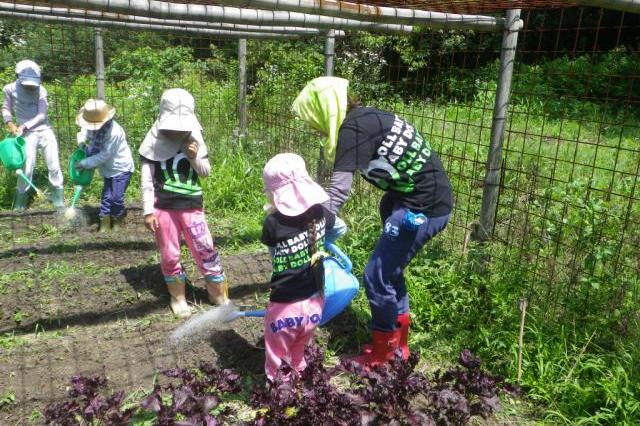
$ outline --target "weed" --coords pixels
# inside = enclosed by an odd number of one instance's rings
[[[0,408],[11,405],[15,404],[16,398],[15,392],[11,391],[6,391],[5,393],[1,394],[0,395]]]
[[[13,333],[7,333],[0,335],[0,348],[8,350],[11,350],[27,343],[27,340],[21,336],[17,336]]]
[[[23,312],[19,309],[17,309],[14,313],[13,318],[14,322],[18,325],[20,325],[23,321],[25,319],[29,316],[28,314]]]

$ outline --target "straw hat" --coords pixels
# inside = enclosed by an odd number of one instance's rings
[[[192,139],[198,143],[198,157],[202,158],[207,155],[207,148],[201,133],[202,128],[195,114],[195,102],[193,96],[184,89],[175,88],[164,91],[160,101],[160,114],[145,137],[139,149],[140,155],[152,161],[165,161],[177,154],[186,142]],[[185,140],[178,140],[173,136],[169,137],[162,130],[185,132]],[[187,138],[186,133],[191,134]]]
[[[18,81],[24,86],[39,86],[41,81],[41,71],[39,66],[34,62],[30,60],[24,60],[17,63],[15,71],[18,76]]]
[[[97,99],[88,99],[80,110],[76,118],[76,124],[82,128],[88,130],[98,130],[107,122],[113,118],[115,114],[115,108],[106,104],[103,100]]]
[[[273,202],[278,211],[286,216],[297,216],[303,213],[316,204],[321,204],[329,200],[328,194],[308,174],[303,157],[290,153],[283,153],[275,156],[268,161],[263,170],[263,180],[265,184],[265,189],[273,194]]]

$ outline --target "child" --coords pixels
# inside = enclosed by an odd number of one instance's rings
[[[203,209],[203,197],[199,177],[209,176],[210,168],[207,150],[201,132],[202,128],[195,114],[195,103],[193,97],[184,89],[169,89],[161,96],[159,117],[147,134],[139,150],[142,162],[141,179],[145,227],[155,234],[161,257],[161,267],[171,298],[170,306],[175,315],[181,318],[189,317],[191,312],[185,298],[186,277],[180,263],[180,236],[183,235],[200,271],[204,275],[210,303],[223,304],[228,302],[227,285],[219,257],[207,225]]]
[[[56,208],[64,208],[63,191],[63,176],[59,165],[58,146],[55,135],[48,122],[47,113],[48,105],[46,89],[41,84],[41,72],[39,67],[35,62],[28,60],[22,60],[16,66],[17,80],[3,87],[4,99],[2,107],[2,116],[10,132],[16,136],[23,136],[25,140],[25,150],[26,158],[24,166],[24,173],[31,180],[35,165],[37,149],[40,148],[43,152],[48,171],[48,176],[51,189],[51,201]],[[28,187],[24,179],[18,179],[16,194],[14,204],[14,210],[21,211],[26,209],[28,201]],[[14,113],[18,126],[14,122],[13,117]]]
[[[123,129],[113,118],[116,110],[101,100],[89,99],[76,117],[76,124],[82,129],[77,136],[79,145],[88,142],[85,150],[88,156],[77,164],[75,168],[82,169],[99,168],[100,173],[104,179],[104,183],[99,214],[100,220],[99,232],[106,232],[111,228],[117,231],[125,214],[124,195],[130,181],[134,167],[132,155]]]
[[[322,294],[323,283],[314,278],[311,261],[314,252],[323,245],[325,230],[334,227],[335,216],[322,206],[329,198],[323,189],[309,177],[303,159],[294,153],[277,154],[265,166],[263,176],[270,214],[266,218],[263,225],[262,242],[268,246],[272,255],[273,267],[270,298],[265,319],[265,372],[268,379],[273,380],[283,360],[299,373],[305,368],[304,349],[313,336],[316,327],[320,321],[324,302]]]

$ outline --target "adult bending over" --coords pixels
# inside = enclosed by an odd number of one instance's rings
[[[348,198],[356,169],[370,183],[386,192],[378,206],[384,228],[364,271],[364,283],[371,310],[372,345],[365,345],[364,352],[353,360],[368,366],[380,364],[392,358],[399,347],[405,359],[409,356],[408,333],[410,324],[409,301],[403,271],[425,243],[446,227],[453,205],[451,184],[438,157],[429,144],[412,125],[396,114],[362,106],[348,100],[348,80],[334,77],[320,77],[309,82],[296,99],[292,108],[296,115],[327,136],[324,148],[328,158],[335,157],[329,189],[329,210],[335,215]]]

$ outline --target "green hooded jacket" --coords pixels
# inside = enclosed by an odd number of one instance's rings
[[[296,116],[307,122],[311,127],[322,132],[328,137],[323,145],[326,158],[330,161],[334,161],[339,129],[346,115],[348,95],[348,80],[336,77],[319,77],[310,81],[299,94],[292,105],[292,110]]]

